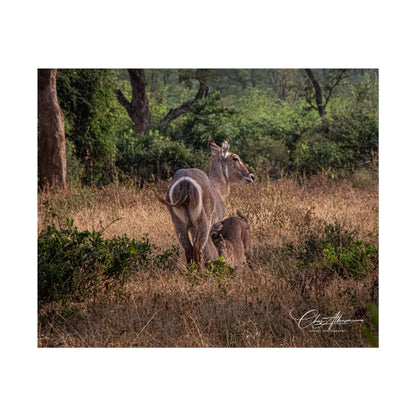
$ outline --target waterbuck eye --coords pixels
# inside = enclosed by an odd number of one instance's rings
[[[239,161],[239,158],[236,156],[234,156],[233,159],[235,161]]]

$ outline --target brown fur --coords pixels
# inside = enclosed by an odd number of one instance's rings
[[[167,207],[171,215],[178,239],[184,249],[187,262],[193,261],[199,264],[204,258],[206,262],[216,258],[217,251],[209,235],[211,225],[223,219],[225,215],[225,208],[224,201],[230,191],[230,184],[239,183],[253,183],[254,177],[236,154],[229,152],[229,146],[227,142],[223,142],[221,148],[212,141],[209,146],[212,157],[211,169],[208,175],[198,169],[182,169],[176,172],[169,186],[165,200],[160,199]]]
[[[218,252],[219,257],[223,256],[225,260],[230,266],[235,267],[247,261],[250,265],[252,263],[253,253],[250,229],[247,219],[238,211],[238,217],[231,217],[217,223],[212,226],[210,236]]]

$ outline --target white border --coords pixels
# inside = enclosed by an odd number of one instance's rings
[[[185,1],[155,1],[149,2],[100,2],[75,1],[61,6],[51,1],[9,3],[3,7],[5,22],[1,28],[3,56],[1,74],[3,89],[1,104],[3,149],[2,178],[3,259],[7,262],[2,281],[2,375],[4,399],[0,406],[10,414],[70,415],[115,414],[250,414],[376,414],[382,411],[407,414],[413,406],[411,384],[403,375],[414,373],[414,330],[411,324],[415,274],[410,262],[414,255],[414,203],[412,198],[414,183],[414,67],[411,61],[415,34],[410,0],[386,5],[373,1],[334,2],[330,1],[255,2],[215,1],[200,3]],[[381,348],[377,349],[358,349],[162,350],[116,350],[36,349],[36,281],[36,67],[58,67],[304,67],[380,67],[381,216],[380,221]]]

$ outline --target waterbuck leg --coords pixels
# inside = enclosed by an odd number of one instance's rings
[[[200,264],[202,260],[202,253],[206,242],[205,231],[203,228],[203,222],[200,222],[194,229],[196,235],[194,236],[193,247],[193,260],[196,264]]]
[[[202,257],[202,250],[200,244],[198,240],[196,240],[194,245],[193,248],[193,261],[197,264],[199,265],[201,263]]]
[[[177,234],[179,241],[185,252],[186,259],[187,263],[190,263],[193,259],[193,248],[188,235],[188,229],[187,225],[182,222],[174,213],[172,217],[176,234]]]
[[[195,261],[201,262],[203,252],[205,262],[211,261],[217,258],[218,254],[216,249],[210,237],[210,224],[207,220],[203,220],[198,223],[196,227],[198,234],[196,237],[194,245],[194,253]]]
[[[181,231],[177,232],[177,233],[180,243],[184,249],[187,263],[190,263],[193,259],[193,247],[190,242],[187,234],[186,229],[185,231]]]

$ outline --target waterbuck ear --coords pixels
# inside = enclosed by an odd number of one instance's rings
[[[214,141],[210,141],[209,144],[209,148],[212,155],[212,156],[216,156],[220,153],[221,149]]]
[[[244,221],[248,223],[248,221],[246,217],[242,214],[241,213],[238,209],[237,212],[238,217],[239,217],[244,220]]]
[[[229,153],[229,148],[230,148],[228,143],[226,142],[228,141],[224,141],[222,144],[221,150],[222,154],[222,155],[224,159],[228,157]]]

